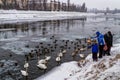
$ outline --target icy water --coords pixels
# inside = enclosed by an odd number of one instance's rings
[[[31,52],[31,50],[35,50],[34,52],[34,56],[33,58],[29,60],[30,66],[28,73],[29,71],[29,80],[31,79],[31,80],[36,78],[44,74],[45,74],[43,70],[41,70],[36,67],[37,61],[36,51],[40,50],[41,55],[40,58],[43,59],[44,57],[44,55],[51,56],[52,56],[51,60],[48,63],[48,68],[46,72],[47,72],[56,66],[57,66],[57,61],[56,63],[55,59],[62,48],[67,50],[67,52],[63,58],[62,57],[61,63],[70,61],[74,60],[78,60],[83,59],[78,56],[78,53],[74,59],[71,55],[71,54],[77,47],[81,47],[86,46],[86,44],[85,39],[91,37],[91,36],[95,36],[95,32],[98,31],[102,32],[103,34],[108,31],[111,30],[114,35],[114,42],[117,43],[119,38],[120,38],[120,18],[117,17],[113,15],[112,17],[110,16],[100,16],[92,17],[94,16],[83,18],[85,19],[63,20],[45,21],[36,22],[26,23],[7,24],[1,24],[0,27],[0,52],[1,57],[0,59],[10,59],[17,60],[19,63],[22,69],[23,69],[24,60],[25,60],[24,54],[27,54]],[[86,54],[86,55],[91,52],[88,50],[80,53],[82,54]],[[11,58],[10,54],[14,55]],[[5,52],[2,55],[1,53]],[[47,49],[46,51],[45,53],[45,49]]]

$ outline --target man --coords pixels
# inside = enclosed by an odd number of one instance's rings
[[[108,31],[104,36],[105,42],[107,46],[107,49],[105,54],[110,55],[111,48],[113,45],[113,34],[112,36],[111,31]]]
[[[105,44],[104,39],[104,35],[102,35],[99,31],[97,32],[96,33],[98,42],[99,50],[99,58],[102,58],[104,52],[103,48]]]

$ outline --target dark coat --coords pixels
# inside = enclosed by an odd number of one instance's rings
[[[104,37],[105,42],[107,46],[113,46],[113,35],[112,34],[108,32],[108,33],[105,34]]]

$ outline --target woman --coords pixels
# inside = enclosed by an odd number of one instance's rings
[[[108,31],[104,36],[105,42],[107,46],[107,50],[105,51],[106,53],[104,54],[110,55],[111,48],[113,45],[113,34],[112,36],[111,31]]]

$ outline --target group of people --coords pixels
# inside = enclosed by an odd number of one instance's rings
[[[110,56],[111,54],[110,55],[111,48],[113,45],[113,36],[111,32],[112,31],[109,31],[103,35],[103,34],[98,31],[96,33],[96,37],[94,37],[98,39],[94,39],[93,38],[92,43],[90,47],[92,47],[92,55],[93,61],[97,61],[98,59],[98,57],[101,58],[106,55]],[[98,55],[98,54],[99,52],[99,56],[96,55]]]

